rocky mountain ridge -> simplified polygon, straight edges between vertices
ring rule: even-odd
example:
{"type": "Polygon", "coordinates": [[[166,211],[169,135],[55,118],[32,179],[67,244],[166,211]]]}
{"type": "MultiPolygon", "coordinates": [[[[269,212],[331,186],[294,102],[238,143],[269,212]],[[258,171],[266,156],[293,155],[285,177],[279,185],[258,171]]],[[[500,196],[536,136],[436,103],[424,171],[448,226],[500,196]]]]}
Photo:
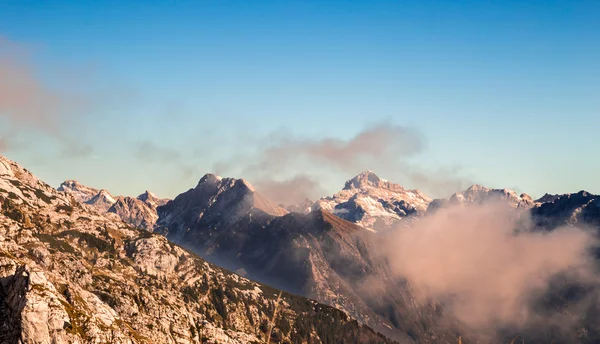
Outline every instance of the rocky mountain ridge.
{"type": "MultiPolygon", "coordinates": [[[[307,201],[295,207],[284,208],[268,201],[244,180],[220,177],[210,174],[205,175],[195,187],[157,208],[158,218],[155,231],[173,241],[193,250],[209,260],[242,274],[315,299],[340,309],[367,324],[402,342],[418,341],[423,343],[450,342],[465,329],[459,323],[440,315],[440,304],[421,305],[415,304],[410,286],[401,281],[394,281],[388,272],[386,264],[378,259],[368,237],[376,234],[364,229],[389,229],[399,224],[406,226],[439,207],[502,201],[520,212],[529,211],[540,227],[547,228],[564,224],[593,223],[599,219],[596,196],[583,192],[577,194],[547,197],[534,201],[526,194],[519,194],[507,189],[492,189],[477,185],[456,193],[447,200],[432,200],[417,190],[409,190],[378,177],[373,172],[367,171],[349,180],[342,191],[334,196],[321,199],[308,207],[313,202],[307,201]],[[364,291],[364,282],[371,279],[388,281],[380,289],[364,291]]],[[[148,223],[136,222],[123,214],[134,213],[135,202],[130,200],[119,207],[128,208],[118,215],[136,226],[147,229],[153,227],[148,223]]]]}
{"type": "Polygon", "coordinates": [[[156,208],[165,204],[170,200],[159,198],[150,191],[146,191],[136,198],[125,196],[114,197],[105,189],[97,189],[90,187],[84,185],[75,180],[69,180],[62,183],[56,190],[73,196],[77,201],[91,206],[92,208],[101,213],[113,213],[126,222],[138,228],[152,231],[155,224],[158,218],[156,208]]]}
{"type": "MultiPolygon", "coordinates": [[[[169,240],[191,249],[209,260],[258,280],[317,300],[343,310],[360,321],[402,342],[417,340],[423,343],[454,340],[458,326],[441,326],[440,316],[436,315],[435,308],[414,304],[407,286],[400,281],[394,282],[387,270],[386,264],[375,255],[369,236],[376,235],[359,225],[345,220],[321,208],[305,213],[290,213],[265,201],[246,181],[219,177],[208,174],[203,177],[195,188],[183,193],[164,206],[158,208],[159,219],[155,231],[166,236],[169,240]],[[362,284],[371,278],[390,281],[389,289],[365,290],[362,284]]],[[[394,192],[403,192],[398,187],[394,192]]]]}
{"type": "Polygon", "coordinates": [[[238,276],[204,261],[199,257],[167,241],[164,237],[134,228],[110,214],[101,214],[76,200],[74,196],[55,190],[12,161],[0,156],[0,343],[264,343],[270,330],[271,319],[277,308],[271,339],[271,343],[387,343],[391,342],[336,309],[285,292],[279,297],[278,291],[238,276]]]}

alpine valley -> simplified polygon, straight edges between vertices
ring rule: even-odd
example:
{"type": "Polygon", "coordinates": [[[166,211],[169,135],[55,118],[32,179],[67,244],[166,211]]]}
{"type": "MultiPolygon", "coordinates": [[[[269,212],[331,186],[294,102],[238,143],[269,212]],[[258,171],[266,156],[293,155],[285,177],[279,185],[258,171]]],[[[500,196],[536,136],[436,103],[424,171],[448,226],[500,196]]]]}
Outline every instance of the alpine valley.
{"type": "Polygon", "coordinates": [[[14,162],[0,156],[0,343],[403,343],[456,343],[459,336],[466,343],[506,343],[517,335],[528,343],[600,343],[600,312],[595,285],[574,284],[567,281],[546,294],[535,311],[568,313],[569,305],[586,298],[585,309],[571,317],[574,325],[566,331],[559,331],[553,322],[522,327],[494,329],[494,337],[464,323],[446,309],[443,299],[420,302],[410,281],[393,273],[388,260],[379,253],[378,238],[398,228],[408,228],[443,208],[497,202],[507,205],[517,215],[526,213],[532,220],[531,231],[550,232],[560,226],[584,226],[597,232],[600,225],[600,197],[584,191],[562,195],[545,195],[538,199],[506,189],[491,189],[476,184],[445,199],[432,199],[419,190],[410,190],[366,171],[347,181],[342,190],[333,195],[295,205],[279,205],[264,197],[248,181],[205,174],[196,186],[168,201],[148,192],[136,197],[113,196],[106,190],[86,186],[70,179],[54,189],[14,162]]]}

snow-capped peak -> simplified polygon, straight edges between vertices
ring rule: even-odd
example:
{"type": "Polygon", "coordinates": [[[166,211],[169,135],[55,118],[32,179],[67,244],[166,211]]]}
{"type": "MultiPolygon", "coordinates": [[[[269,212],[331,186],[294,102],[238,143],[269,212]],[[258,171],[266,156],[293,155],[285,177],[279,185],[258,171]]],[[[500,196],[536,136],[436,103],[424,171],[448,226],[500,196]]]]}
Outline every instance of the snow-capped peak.
{"type": "Polygon", "coordinates": [[[111,204],[116,202],[116,201],[110,193],[105,189],[101,189],[99,193],[98,194],[98,198],[100,198],[107,201],[107,202],[111,203],[111,204]]]}
{"type": "Polygon", "coordinates": [[[503,200],[507,201],[509,205],[519,208],[528,208],[534,205],[535,202],[532,199],[528,194],[523,193],[519,196],[515,191],[508,189],[491,189],[478,184],[474,184],[465,190],[454,194],[450,198],[450,202],[455,204],[478,203],[482,203],[495,200],[503,200]]]}
{"type": "Polygon", "coordinates": [[[158,200],[158,197],[153,193],[147,190],[146,191],[137,197],[137,199],[138,199],[145,202],[147,201],[151,201],[158,200]]]}
{"type": "Polygon", "coordinates": [[[331,197],[322,198],[315,203],[312,208],[326,210],[343,219],[360,225],[366,228],[373,229],[390,226],[406,217],[418,214],[424,213],[431,199],[418,190],[408,190],[400,185],[392,183],[387,180],[381,178],[371,171],[365,171],[346,182],[344,189],[331,197]]]}
{"type": "Polygon", "coordinates": [[[359,174],[346,182],[344,189],[348,190],[351,189],[359,189],[365,187],[379,187],[381,183],[386,181],[377,176],[374,172],[368,170],[359,174]]]}

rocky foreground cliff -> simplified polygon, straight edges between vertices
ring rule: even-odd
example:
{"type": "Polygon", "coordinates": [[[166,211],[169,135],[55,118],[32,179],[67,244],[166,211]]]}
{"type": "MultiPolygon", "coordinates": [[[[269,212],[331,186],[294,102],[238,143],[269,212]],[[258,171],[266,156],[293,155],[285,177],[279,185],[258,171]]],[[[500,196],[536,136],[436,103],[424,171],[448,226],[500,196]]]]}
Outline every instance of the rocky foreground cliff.
{"type": "Polygon", "coordinates": [[[264,343],[271,332],[271,343],[390,343],[387,339],[355,321],[336,309],[253,282],[213,265],[169,242],[165,237],[143,231],[123,222],[116,214],[96,212],[65,192],[58,192],[15,163],[0,156],[0,343],[264,343]]]}

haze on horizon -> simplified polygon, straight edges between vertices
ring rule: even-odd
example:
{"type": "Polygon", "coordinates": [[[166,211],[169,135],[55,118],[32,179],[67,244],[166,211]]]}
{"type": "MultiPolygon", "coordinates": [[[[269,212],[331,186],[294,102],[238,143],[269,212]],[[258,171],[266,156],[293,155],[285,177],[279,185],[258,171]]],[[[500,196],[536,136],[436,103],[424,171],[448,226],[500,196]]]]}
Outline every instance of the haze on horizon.
{"type": "Polygon", "coordinates": [[[420,188],[433,197],[445,197],[472,182],[495,188],[511,188],[538,197],[545,193],[600,192],[599,172],[600,84],[600,2],[590,1],[519,2],[507,1],[488,4],[473,2],[283,2],[203,1],[153,2],[151,6],[118,2],[18,1],[0,3],[0,153],[22,164],[55,186],[69,178],[118,194],[136,195],[148,189],[163,197],[173,197],[195,185],[205,172],[248,179],[254,184],[276,183],[305,188],[324,196],[338,191],[346,180],[367,169],[408,188],[420,188]]]}

